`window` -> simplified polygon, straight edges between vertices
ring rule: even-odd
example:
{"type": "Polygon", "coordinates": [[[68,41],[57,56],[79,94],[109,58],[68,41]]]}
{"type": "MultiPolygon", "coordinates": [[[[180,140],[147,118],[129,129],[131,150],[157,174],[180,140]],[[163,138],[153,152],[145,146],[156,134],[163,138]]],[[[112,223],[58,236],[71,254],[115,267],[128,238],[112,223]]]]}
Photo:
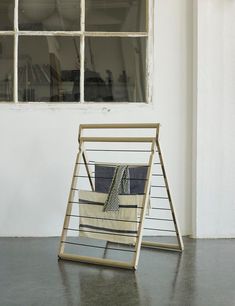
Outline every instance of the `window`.
{"type": "Polygon", "coordinates": [[[0,0],[0,102],[13,102],[17,103],[34,102],[75,102],[79,103],[102,102],[149,102],[149,76],[150,66],[148,62],[150,46],[149,5],[150,0],[0,0]]]}

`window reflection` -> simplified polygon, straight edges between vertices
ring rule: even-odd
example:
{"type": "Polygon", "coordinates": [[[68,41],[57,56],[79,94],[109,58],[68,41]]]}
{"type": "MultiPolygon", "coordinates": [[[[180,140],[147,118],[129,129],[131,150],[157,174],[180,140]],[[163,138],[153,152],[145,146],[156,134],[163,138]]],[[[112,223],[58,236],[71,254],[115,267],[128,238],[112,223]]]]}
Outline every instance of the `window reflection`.
{"type": "Polygon", "coordinates": [[[20,30],[44,30],[51,31],[49,30],[57,31],[61,30],[80,31],[80,0],[20,0],[19,5],[19,26],[20,30]]]}
{"type": "Polygon", "coordinates": [[[14,18],[14,0],[0,0],[0,31],[7,30],[13,30],[14,18]]]}
{"type": "Polygon", "coordinates": [[[14,80],[13,73],[13,44],[14,38],[11,36],[3,36],[5,37],[0,37],[0,101],[4,101],[6,102],[13,101],[13,78],[14,80]]]}
{"type": "Polygon", "coordinates": [[[146,101],[145,85],[146,67],[145,57],[146,55],[146,38],[108,37],[87,37],[85,40],[85,101],[107,102],[142,102],[146,101]]]}
{"type": "Polygon", "coordinates": [[[146,0],[86,0],[86,31],[116,31],[131,32],[146,31],[146,0]]]}
{"type": "Polygon", "coordinates": [[[80,80],[80,56],[79,49],[80,41],[79,37],[60,37],[56,36],[44,37],[41,36],[33,37],[24,36],[19,38],[19,67],[18,72],[19,94],[19,101],[39,101],[46,102],[53,101],[58,102],[63,101],[74,102],[78,102],[80,98],[80,90],[76,87],[80,80]]]}

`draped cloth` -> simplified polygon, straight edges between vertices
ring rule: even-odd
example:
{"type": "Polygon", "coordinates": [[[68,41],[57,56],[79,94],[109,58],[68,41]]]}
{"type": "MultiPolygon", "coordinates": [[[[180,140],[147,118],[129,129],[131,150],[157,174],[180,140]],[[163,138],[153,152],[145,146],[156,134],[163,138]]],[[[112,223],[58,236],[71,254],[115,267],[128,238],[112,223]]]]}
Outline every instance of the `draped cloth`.
{"type": "Polygon", "coordinates": [[[136,242],[138,231],[138,213],[139,207],[142,207],[144,195],[119,195],[119,199],[120,203],[118,211],[110,211],[104,212],[103,208],[107,198],[107,193],[103,193],[85,190],[79,190],[79,209],[80,213],[79,226],[79,236],[84,237],[109,241],[117,243],[131,244],[135,244],[136,242]]]}
{"type": "Polygon", "coordinates": [[[103,211],[107,212],[108,211],[118,211],[119,209],[120,202],[119,197],[120,194],[130,194],[130,180],[129,169],[127,165],[120,165],[115,168],[115,170],[112,181],[110,186],[108,195],[106,201],[105,200],[103,211]]]}

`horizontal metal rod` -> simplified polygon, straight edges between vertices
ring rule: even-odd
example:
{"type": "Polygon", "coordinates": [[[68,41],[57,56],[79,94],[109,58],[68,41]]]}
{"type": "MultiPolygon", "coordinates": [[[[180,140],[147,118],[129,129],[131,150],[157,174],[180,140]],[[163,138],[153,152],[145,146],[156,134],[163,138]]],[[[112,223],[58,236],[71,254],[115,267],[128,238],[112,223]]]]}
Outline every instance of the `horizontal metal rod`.
{"type": "Polygon", "coordinates": [[[128,165],[129,169],[130,168],[132,168],[147,167],[145,168],[149,167],[149,165],[145,163],[141,163],[135,164],[137,163],[129,163],[128,161],[128,164],[126,163],[118,163],[106,162],[91,160],[88,162],[92,162],[95,164],[93,165],[101,166],[105,166],[114,168],[118,166],[123,165],[125,166],[128,165]]]}
{"type": "MultiPolygon", "coordinates": [[[[100,206],[104,204],[102,203],[97,203],[97,204],[93,202],[88,202],[88,201],[84,203],[83,202],[73,201],[69,201],[70,204],[86,205],[93,205],[91,204],[96,205],[100,205],[100,206]]],[[[139,209],[143,209],[143,207],[136,206],[138,207],[135,208],[139,209]]]]}
{"type": "Polygon", "coordinates": [[[151,187],[156,188],[166,188],[166,186],[162,185],[151,185],[151,187]]]}
{"type": "Polygon", "coordinates": [[[155,199],[165,199],[169,200],[169,198],[167,197],[153,196],[149,197],[155,199]]]}
{"type": "Polygon", "coordinates": [[[167,232],[175,232],[175,230],[168,230],[164,229],[152,228],[145,228],[143,229],[150,230],[160,231],[167,232]]]}
{"type": "MultiPolygon", "coordinates": [[[[106,163],[108,164],[103,164],[98,162],[92,161],[88,162],[90,163],[87,163],[79,162],[75,164],[82,165],[87,165],[96,166],[94,165],[103,166],[108,166],[111,164],[106,163]]],[[[148,168],[150,166],[148,165],[142,164],[144,165],[139,165],[139,167],[144,167],[148,168]]],[[[132,168],[132,167],[133,165],[128,166],[131,168],[132,168]]],[[[115,167],[115,165],[113,165],[111,166],[115,167]]],[[[133,168],[137,168],[135,167],[133,167],[133,168]]],[[[137,164],[136,166],[138,166],[137,164]]]]}
{"type": "MultiPolygon", "coordinates": [[[[90,176],[90,178],[100,179],[113,179],[113,177],[106,177],[94,176],[90,176]]],[[[145,181],[148,179],[134,178],[125,178],[125,180],[134,180],[145,181]]],[[[87,178],[89,178],[89,176],[87,175],[74,175],[74,177],[87,178]]]]}
{"type": "Polygon", "coordinates": [[[151,209],[156,210],[165,210],[170,211],[171,209],[170,208],[166,208],[158,207],[157,208],[151,207],[151,209]]]}
{"type": "Polygon", "coordinates": [[[122,143],[126,142],[141,143],[153,143],[157,139],[153,137],[90,137],[86,136],[88,137],[80,137],[80,141],[83,142],[109,142],[113,143],[117,142],[122,143]]]}
{"type": "Polygon", "coordinates": [[[150,241],[145,241],[143,240],[141,244],[141,246],[151,248],[166,250],[181,252],[182,251],[179,246],[180,245],[174,244],[169,244],[161,243],[150,241]]]}
{"type": "Polygon", "coordinates": [[[77,215],[71,214],[67,214],[66,216],[74,217],[78,217],[92,219],[106,220],[115,221],[123,222],[136,223],[140,223],[140,221],[132,220],[134,221],[130,220],[118,219],[109,218],[105,218],[90,216],[77,215]]]}
{"type": "Polygon", "coordinates": [[[111,250],[123,251],[128,252],[135,252],[135,250],[120,249],[118,248],[106,247],[91,245],[80,243],[76,243],[68,241],[61,241],[62,243],[74,245],[89,247],[104,249],[111,250]]]}
{"type": "Polygon", "coordinates": [[[136,168],[137,167],[147,167],[145,168],[149,167],[149,165],[145,163],[146,164],[137,164],[129,163],[131,164],[123,163],[115,163],[117,164],[110,162],[111,163],[107,162],[101,162],[93,160],[88,161],[92,163],[93,163],[98,166],[103,166],[107,165],[108,166],[115,167],[119,165],[127,165],[131,168],[132,167],[136,168]]]}
{"type": "MultiPolygon", "coordinates": [[[[86,205],[88,204],[89,205],[94,204],[94,202],[88,202],[84,203],[73,201],[69,201],[70,204],[86,205]]],[[[151,207],[151,209],[156,210],[166,210],[170,211],[171,210],[170,208],[158,207],[151,207]]],[[[137,209],[143,209],[143,207],[139,207],[138,205],[137,209]]],[[[77,188],[76,190],[78,190],[77,188]]]]}
{"type": "Polygon", "coordinates": [[[80,165],[95,165],[95,163],[89,162],[86,163],[82,162],[78,162],[75,164],[80,165]]]}
{"type": "MultiPolygon", "coordinates": [[[[68,216],[76,218],[82,217],[80,218],[95,219],[103,220],[116,221],[122,222],[135,223],[140,223],[140,221],[132,220],[117,219],[109,218],[104,218],[89,216],[78,215],[70,214],[66,214],[66,216],[68,216]]],[[[168,221],[173,222],[173,219],[162,218],[146,217],[145,216],[145,220],[153,220],[164,221],[168,221]]]]}
{"type": "Polygon", "coordinates": [[[83,232],[94,233],[99,234],[112,235],[119,236],[130,237],[135,238],[139,236],[135,235],[131,235],[123,234],[110,233],[104,232],[90,231],[78,229],[66,228],[63,229],[71,231],[83,232]]]}
{"type": "Polygon", "coordinates": [[[173,219],[157,218],[147,217],[146,216],[145,220],[152,220],[165,221],[169,221],[173,222],[173,219]]]}
{"type": "Polygon", "coordinates": [[[163,176],[163,174],[152,174],[152,176],[163,176]]]}
{"type": "Polygon", "coordinates": [[[154,165],[160,165],[162,163],[158,162],[155,162],[154,165]]]}
{"type": "Polygon", "coordinates": [[[144,152],[148,153],[146,152],[151,152],[151,150],[128,150],[122,149],[124,150],[118,149],[85,149],[85,151],[90,152],[144,152]]]}

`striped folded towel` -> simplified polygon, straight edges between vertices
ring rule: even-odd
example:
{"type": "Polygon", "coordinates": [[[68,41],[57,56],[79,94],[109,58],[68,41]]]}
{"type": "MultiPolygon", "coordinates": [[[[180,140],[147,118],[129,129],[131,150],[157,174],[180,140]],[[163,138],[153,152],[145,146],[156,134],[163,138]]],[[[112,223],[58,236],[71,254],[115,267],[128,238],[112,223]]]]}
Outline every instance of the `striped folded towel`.
{"type": "Polygon", "coordinates": [[[142,207],[143,201],[143,195],[119,195],[119,211],[110,211],[104,212],[103,209],[104,204],[107,198],[107,193],[103,193],[83,190],[80,190],[79,195],[79,202],[81,203],[79,207],[80,211],[80,222],[79,226],[80,232],[80,236],[86,237],[127,244],[135,244],[138,227],[137,218],[137,207],[142,207]]]}

